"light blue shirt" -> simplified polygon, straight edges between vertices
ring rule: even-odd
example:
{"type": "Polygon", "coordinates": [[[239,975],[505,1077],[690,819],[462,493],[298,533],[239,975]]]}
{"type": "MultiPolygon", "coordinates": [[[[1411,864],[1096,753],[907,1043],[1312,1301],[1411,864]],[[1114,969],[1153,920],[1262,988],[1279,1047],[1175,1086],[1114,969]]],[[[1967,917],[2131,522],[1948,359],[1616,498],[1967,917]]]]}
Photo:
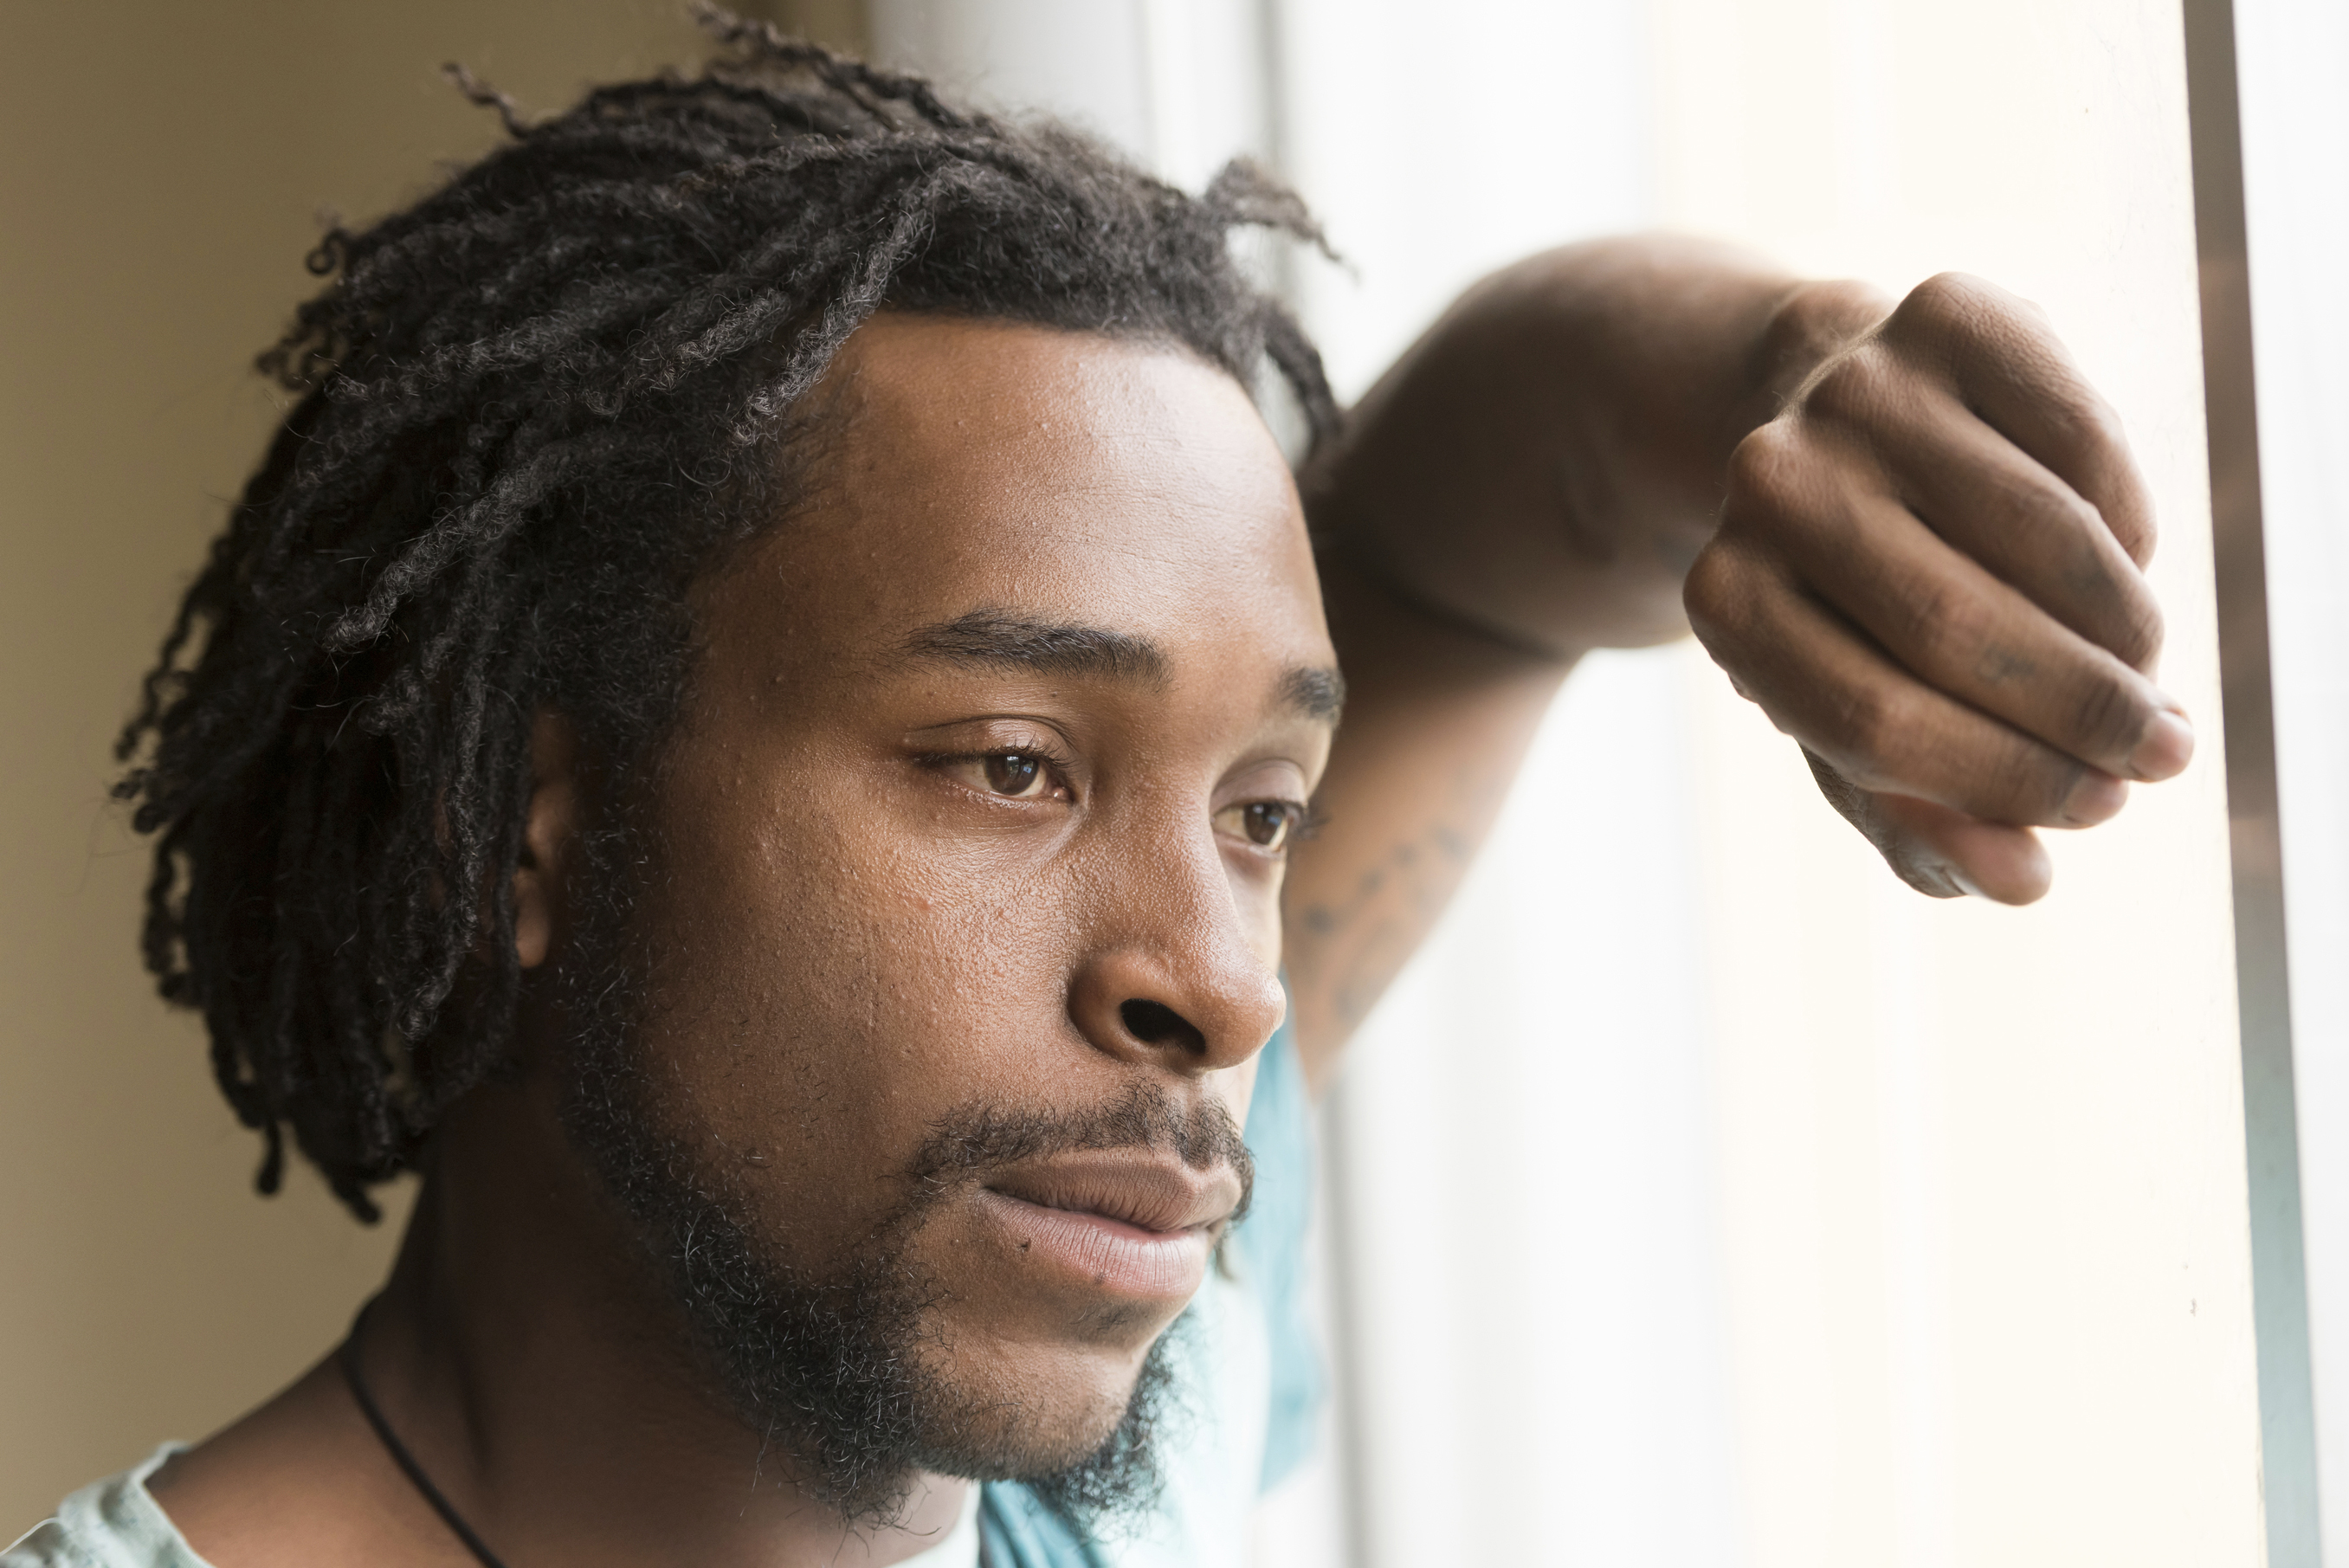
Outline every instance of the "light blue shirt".
{"type": "Polygon", "coordinates": [[[0,1555],[4,1568],[206,1568],[147,1490],[147,1480],[185,1445],[169,1442],[131,1470],[78,1491],[64,1501],[57,1512],[0,1555]]]}

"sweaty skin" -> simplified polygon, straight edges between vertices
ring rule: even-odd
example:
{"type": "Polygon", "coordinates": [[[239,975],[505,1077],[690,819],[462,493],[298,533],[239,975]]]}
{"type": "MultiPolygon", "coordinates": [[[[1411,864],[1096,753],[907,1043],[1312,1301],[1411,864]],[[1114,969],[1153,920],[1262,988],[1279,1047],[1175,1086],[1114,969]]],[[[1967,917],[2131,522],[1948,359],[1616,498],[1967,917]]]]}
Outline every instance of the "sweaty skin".
{"type": "MultiPolygon", "coordinates": [[[[858,331],[830,380],[843,414],[816,500],[707,583],[698,607],[706,642],[656,808],[663,873],[646,915],[666,954],[647,1037],[667,1118],[737,1172],[771,1244],[798,1262],[831,1263],[905,1196],[906,1164],[934,1121],[974,1103],[1068,1113],[1109,1105],[1137,1086],[1244,1118],[1256,1053],[1280,1021],[1279,850],[1251,839],[1249,807],[1302,805],[1318,784],[1330,744],[1331,648],[1292,479],[1243,388],[1180,352],[1017,326],[882,317],[858,331]],[[1005,623],[1089,633],[1127,657],[1038,663],[987,654],[1005,623]],[[1033,776],[991,758],[1045,758],[1033,776]]],[[[528,1004],[521,1079],[474,1090],[440,1137],[412,1233],[368,1334],[369,1373],[389,1418],[482,1536],[519,1563],[888,1563],[924,1549],[955,1516],[965,1483],[929,1477],[903,1526],[854,1536],[793,1487],[792,1462],[704,1392],[672,1312],[559,1125],[554,1019],[528,1004]]],[[[1075,1459],[1108,1434],[1146,1350],[1195,1290],[1215,1228],[1239,1196],[1230,1171],[1179,1174],[1151,1191],[1175,1195],[1153,1223],[1194,1238],[1124,1275],[1050,1248],[1027,1198],[1050,1198],[1051,1172],[1015,1171],[936,1208],[914,1238],[913,1258],[947,1288],[931,1342],[953,1380],[1075,1459]]],[[[171,1466],[156,1491],[193,1545],[222,1568],[465,1561],[380,1451],[329,1367],[171,1466]]],[[[543,724],[517,944],[538,973],[566,939],[563,882],[577,799],[562,726],[543,724]]],[[[1081,1206],[1100,1172],[1077,1171],[1061,1200],[1081,1206]]]]}

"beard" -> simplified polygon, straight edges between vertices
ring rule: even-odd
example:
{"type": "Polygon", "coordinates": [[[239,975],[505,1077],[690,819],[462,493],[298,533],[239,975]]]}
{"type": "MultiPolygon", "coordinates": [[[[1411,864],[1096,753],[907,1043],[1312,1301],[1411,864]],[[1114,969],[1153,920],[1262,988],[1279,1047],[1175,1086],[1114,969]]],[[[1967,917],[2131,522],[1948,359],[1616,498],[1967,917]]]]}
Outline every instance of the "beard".
{"type": "Polygon", "coordinates": [[[762,1240],[746,1195],[694,1155],[698,1141],[667,1122],[643,1044],[650,954],[635,932],[633,879],[649,861],[633,830],[585,835],[588,900],[558,979],[573,1036],[563,1115],[567,1133],[628,1218],[725,1399],[746,1424],[796,1460],[802,1486],[852,1523],[886,1523],[899,1514],[919,1473],[1020,1482],[1082,1534],[1149,1509],[1161,1494],[1160,1450],[1191,1412],[1177,1368],[1192,1318],[1189,1310],[1150,1347],[1131,1394],[1105,1439],[1040,1429],[1012,1401],[957,1386],[934,1311],[950,1294],[907,1255],[909,1242],[931,1212],[993,1166],[1063,1151],[1142,1147],[1174,1152],[1195,1169],[1228,1161],[1241,1178],[1244,1216],[1253,1165],[1237,1124],[1218,1108],[1193,1115],[1140,1084],[1112,1105],[1073,1117],[1047,1118],[974,1105],[935,1125],[905,1170],[911,1196],[871,1228],[835,1267],[812,1270],[762,1240]]]}

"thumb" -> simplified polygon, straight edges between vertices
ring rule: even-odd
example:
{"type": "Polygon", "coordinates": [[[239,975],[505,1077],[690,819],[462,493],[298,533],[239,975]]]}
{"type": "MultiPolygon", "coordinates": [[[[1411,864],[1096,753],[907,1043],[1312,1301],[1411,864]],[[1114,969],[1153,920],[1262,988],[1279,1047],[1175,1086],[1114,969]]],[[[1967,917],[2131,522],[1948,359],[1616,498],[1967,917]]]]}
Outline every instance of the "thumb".
{"type": "Polygon", "coordinates": [[[2030,904],[2044,895],[2052,883],[2052,865],[2043,845],[2032,830],[1985,821],[1931,801],[1909,796],[1866,791],[1849,782],[1806,748],[1803,752],[1825,798],[1878,849],[1894,873],[1917,891],[1940,899],[1971,895],[2010,905],[2030,904]]]}

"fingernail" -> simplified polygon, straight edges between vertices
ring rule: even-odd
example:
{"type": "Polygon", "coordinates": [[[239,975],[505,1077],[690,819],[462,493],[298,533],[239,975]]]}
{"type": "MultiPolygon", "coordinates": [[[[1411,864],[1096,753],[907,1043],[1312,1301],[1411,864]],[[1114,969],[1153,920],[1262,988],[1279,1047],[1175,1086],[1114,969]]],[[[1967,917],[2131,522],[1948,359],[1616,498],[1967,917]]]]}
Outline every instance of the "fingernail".
{"type": "Polygon", "coordinates": [[[2135,750],[2131,753],[2127,762],[2134,778],[2144,780],[2158,780],[2172,777],[2185,769],[2195,749],[2195,730],[2180,713],[2165,710],[2157,712],[2135,750]]]}
{"type": "Polygon", "coordinates": [[[2126,803],[2128,785],[2114,776],[2085,769],[2058,813],[2064,825],[2082,827],[2096,825],[2116,814],[2126,803]]]}
{"type": "Polygon", "coordinates": [[[1950,881],[1964,896],[1980,899],[1986,896],[1977,883],[1955,864],[1944,866],[1944,873],[1950,881]]]}

